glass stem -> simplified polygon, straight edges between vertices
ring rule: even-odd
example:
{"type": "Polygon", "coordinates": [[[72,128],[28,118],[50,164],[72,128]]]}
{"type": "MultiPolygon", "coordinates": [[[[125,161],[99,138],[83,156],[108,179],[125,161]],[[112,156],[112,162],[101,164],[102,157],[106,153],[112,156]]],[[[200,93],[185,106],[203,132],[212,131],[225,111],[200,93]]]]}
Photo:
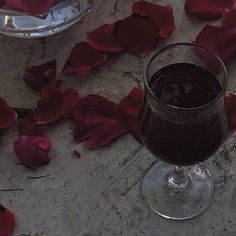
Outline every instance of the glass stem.
{"type": "Polygon", "coordinates": [[[169,172],[168,179],[168,184],[170,188],[176,191],[180,191],[184,190],[189,187],[190,183],[190,179],[188,175],[185,173],[183,168],[179,166],[176,166],[174,171],[170,173],[169,172]]]}

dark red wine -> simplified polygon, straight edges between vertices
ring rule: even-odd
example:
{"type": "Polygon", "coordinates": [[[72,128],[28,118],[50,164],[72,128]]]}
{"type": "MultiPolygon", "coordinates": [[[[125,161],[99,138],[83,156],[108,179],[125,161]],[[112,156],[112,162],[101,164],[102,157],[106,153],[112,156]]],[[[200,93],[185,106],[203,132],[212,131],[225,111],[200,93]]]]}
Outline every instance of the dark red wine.
{"type": "Polygon", "coordinates": [[[210,103],[220,94],[222,90],[219,82],[211,72],[199,66],[186,63],[176,63],[163,68],[156,73],[150,80],[149,85],[155,95],[162,103],[157,102],[153,99],[146,97],[144,102],[140,120],[141,136],[144,143],[149,150],[156,156],[166,162],[177,165],[192,165],[203,161],[210,157],[219,147],[227,133],[227,123],[222,99],[218,102],[203,109],[199,108],[210,103]],[[195,110],[189,109],[184,111],[177,108],[196,108],[195,110]]]}

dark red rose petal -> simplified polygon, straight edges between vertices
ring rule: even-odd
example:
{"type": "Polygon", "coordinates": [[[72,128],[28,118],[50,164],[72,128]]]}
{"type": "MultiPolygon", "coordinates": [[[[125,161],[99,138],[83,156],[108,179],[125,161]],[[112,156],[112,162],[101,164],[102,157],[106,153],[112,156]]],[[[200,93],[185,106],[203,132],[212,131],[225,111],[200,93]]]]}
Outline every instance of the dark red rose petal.
{"type": "Polygon", "coordinates": [[[133,13],[138,14],[142,16],[148,17],[158,28],[159,30],[159,36],[162,38],[168,38],[175,29],[175,25],[172,7],[170,5],[166,6],[163,6],[145,1],[139,1],[134,3],[132,9],[133,13]]]}
{"type": "Polygon", "coordinates": [[[117,42],[124,47],[130,52],[137,56],[142,57],[146,56],[149,52],[155,48],[158,40],[158,30],[156,26],[150,21],[149,20],[142,17],[136,16],[131,16],[124,19],[125,20],[118,21],[115,25],[114,35],[116,39],[117,42]]]}
{"type": "Polygon", "coordinates": [[[140,142],[142,142],[141,141],[139,133],[139,124],[138,126],[139,113],[141,108],[143,97],[143,90],[138,88],[134,88],[129,94],[129,95],[123,98],[119,104],[118,109],[120,114],[120,118],[122,123],[135,138],[140,142]]]}
{"type": "Polygon", "coordinates": [[[78,143],[85,141],[86,146],[91,149],[95,149],[106,145],[121,135],[127,132],[127,131],[119,121],[119,115],[117,111],[117,105],[114,103],[98,95],[92,94],[80,99],[80,100],[74,109],[72,117],[73,123],[73,135],[75,139],[78,143]]]}
{"type": "Polygon", "coordinates": [[[187,0],[185,3],[185,9],[186,13],[195,17],[199,19],[200,20],[215,20],[220,18],[226,13],[227,9],[231,9],[234,7],[235,1],[235,0],[187,0]]]}
{"type": "Polygon", "coordinates": [[[77,150],[72,150],[72,154],[78,158],[79,160],[81,157],[81,155],[79,151],[77,150]]]}
{"type": "Polygon", "coordinates": [[[225,98],[225,108],[227,116],[229,128],[230,131],[234,132],[236,129],[236,95],[230,94],[230,96],[226,97],[225,98]]]}
{"type": "Polygon", "coordinates": [[[86,74],[92,70],[92,69],[105,62],[107,57],[107,56],[103,54],[85,42],[81,42],[77,44],[76,44],[72,51],[69,59],[63,71],[64,74],[70,75],[75,74],[82,75],[86,74]]]}
{"type": "Polygon", "coordinates": [[[0,204],[0,236],[8,236],[12,235],[13,232],[15,227],[15,215],[10,211],[0,204]]]}
{"type": "Polygon", "coordinates": [[[48,154],[51,144],[50,140],[46,137],[38,137],[26,135],[20,135],[14,142],[14,150],[19,160],[26,166],[32,168],[42,166],[48,164],[50,160],[48,154]]]}
{"type": "MultiPolygon", "coordinates": [[[[228,62],[229,59],[235,54],[236,50],[236,28],[228,28],[220,26],[216,26],[206,25],[198,35],[195,41],[196,45],[197,44],[213,51],[221,58],[223,62],[228,62]]],[[[206,58],[208,62],[212,63],[211,59],[205,54],[203,52],[201,55],[206,58]]]]}
{"type": "Polygon", "coordinates": [[[29,14],[35,15],[40,14],[47,14],[54,0],[5,0],[5,5],[10,8],[13,8],[18,9],[25,12],[29,14]]]}
{"type": "Polygon", "coordinates": [[[87,33],[87,40],[92,47],[100,51],[107,52],[115,53],[116,52],[122,52],[125,50],[124,47],[123,47],[115,42],[114,33],[114,24],[104,24],[93,31],[87,33]]]}
{"type": "Polygon", "coordinates": [[[56,60],[54,60],[47,63],[37,66],[32,67],[29,69],[27,69],[23,77],[24,80],[27,85],[31,88],[37,91],[41,91],[42,87],[44,86],[53,80],[56,76],[56,60]]]}
{"type": "Polygon", "coordinates": [[[43,88],[41,92],[41,98],[39,102],[37,104],[37,123],[42,124],[47,124],[52,123],[60,119],[65,117],[70,113],[73,106],[77,103],[79,99],[79,95],[78,92],[73,89],[69,88],[64,89],[58,87],[58,81],[55,80],[49,84],[44,87],[43,88]]]}
{"type": "Polygon", "coordinates": [[[235,28],[236,26],[236,9],[232,10],[226,14],[224,15],[223,20],[223,25],[224,27],[235,28]]]}
{"type": "Polygon", "coordinates": [[[36,115],[34,111],[31,111],[25,118],[21,118],[18,123],[18,127],[21,134],[23,135],[40,136],[38,137],[43,136],[41,137],[45,136],[43,130],[43,128],[39,125],[37,124],[36,119],[36,115]]]}
{"type": "Polygon", "coordinates": [[[17,116],[15,111],[10,107],[8,105],[1,97],[0,100],[0,129],[3,129],[8,127],[12,125],[16,120],[17,116]]]}
{"type": "Polygon", "coordinates": [[[34,142],[37,146],[38,147],[46,153],[49,153],[51,146],[51,142],[48,137],[44,137],[46,136],[42,137],[36,136],[34,138],[34,142]]]}

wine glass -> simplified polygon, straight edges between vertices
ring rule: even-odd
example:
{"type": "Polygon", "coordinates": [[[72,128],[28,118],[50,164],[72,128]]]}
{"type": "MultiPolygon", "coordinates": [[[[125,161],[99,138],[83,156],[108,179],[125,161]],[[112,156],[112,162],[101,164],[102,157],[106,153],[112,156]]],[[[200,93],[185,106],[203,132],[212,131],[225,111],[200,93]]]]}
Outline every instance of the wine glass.
{"type": "Polygon", "coordinates": [[[228,131],[228,127],[226,115],[224,107],[224,96],[228,81],[227,72],[224,64],[216,54],[200,46],[190,43],[177,43],[166,47],[154,54],[145,66],[144,79],[145,92],[144,99],[140,115],[140,132],[142,141],[148,150],[160,160],[154,163],[148,170],[143,181],[143,192],[145,200],[152,210],[164,218],[179,220],[188,219],[198,215],[204,211],[212,202],[214,190],[212,176],[202,162],[211,157],[217,150],[227,135],[228,131]]]}
{"type": "Polygon", "coordinates": [[[19,11],[14,9],[9,9],[5,7],[0,8],[0,32],[9,36],[24,38],[36,38],[49,36],[60,32],[68,28],[83,18],[88,12],[96,0],[54,0],[52,8],[49,11],[47,15],[30,15],[24,12],[19,11]]]}

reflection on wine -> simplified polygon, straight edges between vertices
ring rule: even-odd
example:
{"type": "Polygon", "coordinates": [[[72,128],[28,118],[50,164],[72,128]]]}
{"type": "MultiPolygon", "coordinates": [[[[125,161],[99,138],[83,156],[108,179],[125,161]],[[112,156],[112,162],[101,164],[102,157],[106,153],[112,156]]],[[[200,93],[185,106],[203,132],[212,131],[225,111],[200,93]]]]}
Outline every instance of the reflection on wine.
{"type": "Polygon", "coordinates": [[[190,165],[202,162],[211,156],[217,150],[227,134],[227,124],[224,109],[222,102],[213,104],[205,109],[199,108],[212,102],[221,92],[221,85],[212,73],[206,69],[197,65],[186,63],[179,63],[166,66],[154,74],[149,82],[149,86],[156,97],[160,100],[159,104],[155,102],[147,101],[148,97],[145,98],[140,120],[141,137],[146,147],[156,156],[160,159],[166,162],[177,165],[190,165]],[[145,103],[151,103],[146,106],[145,103]],[[178,108],[186,108],[182,110],[178,108]]]}

